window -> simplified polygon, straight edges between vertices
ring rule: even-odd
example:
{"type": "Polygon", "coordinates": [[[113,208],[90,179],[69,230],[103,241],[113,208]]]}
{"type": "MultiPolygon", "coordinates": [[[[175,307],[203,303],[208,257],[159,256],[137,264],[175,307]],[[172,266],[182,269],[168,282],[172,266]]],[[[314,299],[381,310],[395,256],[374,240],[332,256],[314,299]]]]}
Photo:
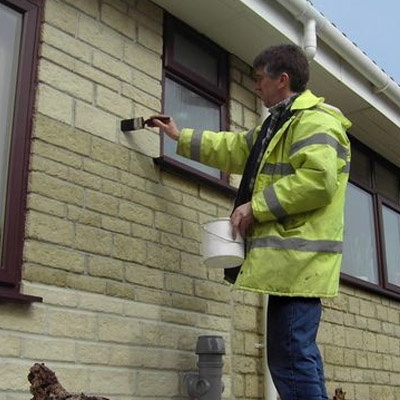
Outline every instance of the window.
{"type": "MultiPolygon", "coordinates": [[[[165,42],[164,53],[164,113],[173,116],[180,128],[189,127],[199,129],[208,129],[218,131],[226,129],[228,92],[228,57],[227,53],[209,40],[174,18],[167,14],[165,22],[164,38],[165,42]]],[[[233,193],[234,189],[228,185],[228,178],[218,170],[187,159],[176,154],[176,143],[164,134],[162,140],[161,157],[155,160],[164,167],[189,174],[215,185],[222,187],[233,193]]]]}
{"type": "Polygon", "coordinates": [[[20,287],[25,216],[26,180],[27,175],[31,124],[34,94],[34,80],[36,68],[36,58],[40,20],[40,0],[0,0],[0,299],[12,299],[20,301],[31,301],[40,299],[19,293],[20,287]]]}
{"type": "Polygon", "coordinates": [[[343,259],[342,275],[343,279],[366,287],[376,291],[394,296],[400,299],[400,169],[384,160],[379,156],[356,141],[352,139],[352,162],[350,172],[350,182],[348,186],[346,197],[344,250],[343,259]]]}

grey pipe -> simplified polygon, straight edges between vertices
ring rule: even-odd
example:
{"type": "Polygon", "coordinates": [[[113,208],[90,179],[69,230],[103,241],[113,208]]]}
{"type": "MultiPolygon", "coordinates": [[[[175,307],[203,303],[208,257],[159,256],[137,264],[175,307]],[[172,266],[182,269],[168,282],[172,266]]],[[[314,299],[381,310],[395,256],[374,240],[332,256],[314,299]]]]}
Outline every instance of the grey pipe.
{"type": "Polygon", "coordinates": [[[223,338],[220,336],[213,336],[207,335],[205,336],[199,336],[198,339],[195,352],[198,356],[198,361],[197,365],[199,369],[198,373],[194,371],[187,372],[184,376],[184,385],[186,386],[189,397],[194,400],[220,400],[224,389],[222,379],[222,372],[223,362],[222,357],[225,353],[225,348],[223,338]]]}

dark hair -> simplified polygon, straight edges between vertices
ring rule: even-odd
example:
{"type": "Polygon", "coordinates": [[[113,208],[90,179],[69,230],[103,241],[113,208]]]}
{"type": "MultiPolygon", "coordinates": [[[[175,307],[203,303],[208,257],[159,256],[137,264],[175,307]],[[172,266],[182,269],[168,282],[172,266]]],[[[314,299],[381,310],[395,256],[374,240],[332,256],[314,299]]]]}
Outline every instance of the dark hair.
{"type": "Polygon", "coordinates": [[[304,52],[299,46],[282,44],[269,47],[264,50],[254,59],[253,66],[254,69],[262,68],[264,72],[273,77],[277,77],[284,72],[288,74],[290,78],[290,89],[296,92],[301,92],[305,90],[309,79],[309,66],[307,58],[304,52]]]}

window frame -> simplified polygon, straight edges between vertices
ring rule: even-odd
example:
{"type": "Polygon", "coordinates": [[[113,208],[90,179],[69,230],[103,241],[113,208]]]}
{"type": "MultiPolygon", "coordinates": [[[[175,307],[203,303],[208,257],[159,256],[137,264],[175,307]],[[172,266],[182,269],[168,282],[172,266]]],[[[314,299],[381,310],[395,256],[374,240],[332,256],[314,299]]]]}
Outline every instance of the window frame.
{"type": "Polygon", "coordinates": [[[43,9],[41,0],[0,0],[0,3],[22,14],[23,18],[15,97],[14,111],[11,131],[9,161],[9,165],[7,177],[4,213],[4,230],[2,239],[3,243],[2,247],[0,277],[0,300],[10,300],[21,302],[41,301],[41,298],[20,293],[21,286],[25,224],[27,189],[31,135],[36,85],[35,86],[37,72],[40,26],[43,9]]]}
{"type": "MultiPolygon", "coordinates": [[[[170,79],[219,106],[220,112],[221,130],[228,130],[229,73],[229,60],[228,53],[206,37],[197,32],[171,15],[166,13],[164,16],[164,49],[163,72],[163,86],[164,88],[166,79],[170,79]],[[213,85],[200,75],[193,72],[180,63],[173,57],[174,53],[174,42],[173,38],[176,33],[194,42],[217,59],[218,71],[217,84],[213,85]]],[[[214,177],[191,166],[185,164],[164,153],[164,136],[161,136],[160,145],[160,156],[154,159],[155,163],[163,169],[176,174],[192,177],[197,181],[219,189],[229,195],[236,196],[237,189],[229,184],[229,175],[220,171],[220,178],[214,177]]],[[[164,105],[164,96],[162,101],[164,105]]]]}
{"type": "MultiPolygon", "coordinates": [[[[374,164],[380,163],[390,170],[396,172],[400,175],[400,168],[391,163],[350,135],[349,136],[351,143],[359,152],[368,157],[370,169],[369,185],[356,177],[352,176],[350,167],[350,177],[349,182],[368,193],[372,196],[372,201],[374,221],[374,226],[377,252],[378,276],[379,283],[377,284],[365,281],[349,274],[341,272],[341,281],[367,290],[388,297],[400,300],[400,286],[392,284],[388,280],[388,273],[386,261],[383,223],[382,204],[392,209],[400,215],[400,192],[399,194],[398,203],[391,200],[377,190],[375,179],[375,171],[374,164]]],[[[400,177],[399,179],[399,190],[400,188],[400,177]]]]}

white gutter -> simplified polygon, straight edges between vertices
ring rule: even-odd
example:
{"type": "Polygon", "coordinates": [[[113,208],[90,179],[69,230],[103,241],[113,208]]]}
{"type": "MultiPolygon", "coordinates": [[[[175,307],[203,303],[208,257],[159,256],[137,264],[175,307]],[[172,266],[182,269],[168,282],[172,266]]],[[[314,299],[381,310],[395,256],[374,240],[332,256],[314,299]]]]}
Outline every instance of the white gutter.
{"type": "MultiPolygon", "coordinates": [[[[400,106],[400,86],[391,78],[341,32],[327,19],[306,0],[275,0],[286,9],[298,20],[304,24],[306,33],[307,25],[311,21],[315,21],[317,35],[338,54],[352,66],[369,81],[373,84],[376,94],[382,93],[385,95],[398,106],[400,106]]],[[[305,44],[306,40],[304,38],[303,48],[306,50],[305,44]]]]}

